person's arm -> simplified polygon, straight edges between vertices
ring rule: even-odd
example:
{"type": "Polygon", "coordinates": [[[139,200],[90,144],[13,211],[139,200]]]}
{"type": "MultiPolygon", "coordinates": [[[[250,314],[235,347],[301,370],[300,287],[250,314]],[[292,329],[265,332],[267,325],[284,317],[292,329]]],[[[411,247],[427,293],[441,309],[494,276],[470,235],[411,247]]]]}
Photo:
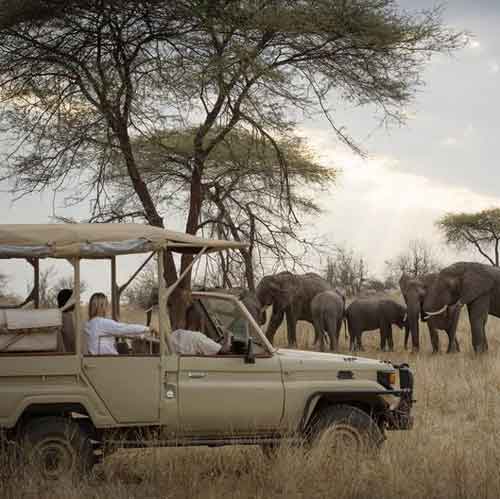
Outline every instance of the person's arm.
{"type": "Polygon", "coordinates": [[[232,336],[231,332],[227,330],[224,330],[224,336],[221,349],[220,349],[218,353],[225,353],[230,352],[231,348],[231,344],[232,336]]]}
{"type": "Polygon", "coordinates": [[[149,328],[146,326],[138,324],[130,324],[118,322],[111,319],[107,319],[103,318],[101,321],[101,325],[103,333],[118,336],[130,335],[131,336],[138,335],[142,335],[149,332],[149,328]]]}
{"type": "Polygon", "coordinates": [[[198,332],[191,332],[196,334],[196,348],[201,355],[215,355],[219,353],[223,353],[222,350],[224,346],[216,342],[202,333],[198,332]]]}

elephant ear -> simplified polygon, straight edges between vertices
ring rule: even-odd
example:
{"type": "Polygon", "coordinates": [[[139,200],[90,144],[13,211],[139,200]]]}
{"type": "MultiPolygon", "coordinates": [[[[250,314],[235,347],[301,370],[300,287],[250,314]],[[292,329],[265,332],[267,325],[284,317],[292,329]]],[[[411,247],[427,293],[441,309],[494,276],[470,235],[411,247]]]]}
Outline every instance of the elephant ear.
{"type": "Polygon", "coordinates": [[[276,305],[281,308],[286,308],[289,304],[289,294],[286,288],[283,288],[279,283],[275,282],[269,282],[269,291],[273,299],[273,305],[276,305]]]}
{"type": "Polygon", "coordinates": [[[481,296],[488,293],[494,285],[494,279],[487,272],[477,269],[470,269],[465,271],[462,278],[460,295],[459,299],[462,304],[469,304],[481,296]]]}

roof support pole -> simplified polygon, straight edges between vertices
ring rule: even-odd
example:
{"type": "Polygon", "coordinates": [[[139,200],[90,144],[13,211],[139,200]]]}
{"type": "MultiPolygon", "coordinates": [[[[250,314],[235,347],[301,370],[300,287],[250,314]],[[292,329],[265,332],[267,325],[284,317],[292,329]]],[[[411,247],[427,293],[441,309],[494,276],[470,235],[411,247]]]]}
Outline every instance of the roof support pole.
{"type": "Polygon", "coordinates": [[[81,296],[80,295],[80,259],[76,257],[70,260],[74,270],[74,286],[72,298],[74,298],[75,305],[74,308],[74,325],[76,336],[75,347],[77,358],[87,351],[84,345],[84,336],[82,328],[82,319],[80,305],[81,296]]]}
{"type": "Polygon", "coordinates": [[[120,294],[118,289],[117,280],[117,276],[116,257],[112,256],[110,259],[111,263],[111,295],[112,317],[115,320],[119,320],[120,312],[120,294]]]}
{"type": "Polygon", "coordinates": [[[157,252],[158,266],[158,289],[159,293],[158,298],[159,325],[160,343],[160,354],[162,357],[168,353],[172,353],[168,341],[169,335],[171,332],[171,327],[169,315],[167,311],[167,298],[168,300],[166,282],[164,274],[164,253],[166,250],[162,249],[157,252]]]}

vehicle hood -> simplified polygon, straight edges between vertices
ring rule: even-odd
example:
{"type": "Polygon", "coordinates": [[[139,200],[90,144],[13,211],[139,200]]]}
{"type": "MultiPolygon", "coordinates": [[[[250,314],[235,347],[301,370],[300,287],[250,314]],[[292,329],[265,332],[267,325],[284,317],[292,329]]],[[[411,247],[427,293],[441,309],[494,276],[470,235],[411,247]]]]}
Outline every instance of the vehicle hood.
{"type": "Polygon", "coordinates": [[[279,356],[283,366],[301,370],[318,370],[347,369],[355,371],[361,370],[382,371],[394,371],[392,364],[381,360],[354,356],[347,354],[338,354],[280,348],[275,352],[279,356]]]}

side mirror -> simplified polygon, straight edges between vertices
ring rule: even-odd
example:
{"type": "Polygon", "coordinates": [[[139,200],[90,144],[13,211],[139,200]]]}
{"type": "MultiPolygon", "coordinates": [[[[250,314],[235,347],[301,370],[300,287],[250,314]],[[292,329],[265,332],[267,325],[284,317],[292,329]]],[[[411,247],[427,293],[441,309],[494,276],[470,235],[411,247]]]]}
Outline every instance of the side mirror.
{"type": "Polygon", "coordinates": [[[255,357],[256,359],[255,353],[253,347],[253,343],[251,338],[249,338],[248,341],[248,346],[247,351],[245,357],[245,364],[255,364],[255,357]]]}

